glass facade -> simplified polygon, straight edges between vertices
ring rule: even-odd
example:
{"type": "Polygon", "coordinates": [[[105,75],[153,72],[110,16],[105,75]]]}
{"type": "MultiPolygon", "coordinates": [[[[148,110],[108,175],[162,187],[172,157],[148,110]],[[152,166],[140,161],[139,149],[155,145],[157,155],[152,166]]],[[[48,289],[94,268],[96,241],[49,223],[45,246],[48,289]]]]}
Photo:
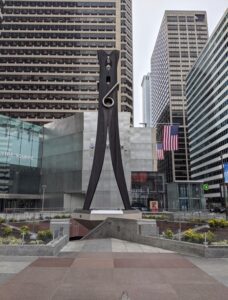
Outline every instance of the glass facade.
{"type": "Polygon", "coordinates": [[[203,184],[202,182],[193,182],[189,181],[189,182],[186,181],[184,182],[167,183],[167,191],[168,209],[171,211],[188,211],[205,209],[205,200],[203,190],[202,188],[203,184]]]}
{"type": "Polygon", "coordinates": [[[187,100],[188,128],[189,135],[190,155],[191,177],[194,180],[202,180],[209,185],[209,189],[204,193],[208,203],[218,203],[225,206],[225,200],[221,193],[223,181],[223,163],[228,163],[228,108],[227,85],[227,78],[228,70],[227,59],[228,49],[227,45],[228,41],[227,33],[228,23],[228,10],[227,10],[210,38],[207,44],[188,75],[186,88],[187,100]]]}
{"type": "Polygon", "coordinates": [[[19,119],[14,119],[0,115],[0,200],[0,209],[5,208],[9,208],[15,206],[17,207],[34,206],[36,202],[24,201],[25,199],[19,199],[21,194],[22,198],[26,198],[27,194],[34,195],[35,199],[39,193],[40,172],[41,156],[42,148],[41,144],[42,136],[42,127],[24,122],[19,119]]]}
{"type": "Polygon", "coordinates": [[[159,207],[160,208],[164,208],[165,206],[165,195],[164,176],[163,174],[159,174],[156,172],[132,172],[131,175],[131,185],[132,183],[131,189],[132,203],[139,203],[144,205],[149,208],[149,202],[152,201],[158,201],[159,207]]]}

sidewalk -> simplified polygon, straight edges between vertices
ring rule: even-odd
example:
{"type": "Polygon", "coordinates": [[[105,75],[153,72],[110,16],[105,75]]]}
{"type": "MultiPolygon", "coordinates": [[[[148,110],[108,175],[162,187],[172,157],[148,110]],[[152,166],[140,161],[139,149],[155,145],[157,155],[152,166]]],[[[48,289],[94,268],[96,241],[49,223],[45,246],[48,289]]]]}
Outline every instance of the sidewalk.
{"type": "Polygon", "coordinates": [[[191,257],[187,257],[161,249],[113,239],[101,239],[69,242],[62,250],[59,257],[35,258],[24,258],[20,261],[11,259],[12,265],[7,267],[12,268],[14,264],[19,273],[0,285],[0,300],[28,300],[32,299],[53,300],[117,300],[121,299],[136,300],[220,300],[227,300],[228,288],[220,282],[228,283],[227,259],[214,260],[191,257]],[[219,269],[223,264],[223,268],[219,273],[219,269]]]}

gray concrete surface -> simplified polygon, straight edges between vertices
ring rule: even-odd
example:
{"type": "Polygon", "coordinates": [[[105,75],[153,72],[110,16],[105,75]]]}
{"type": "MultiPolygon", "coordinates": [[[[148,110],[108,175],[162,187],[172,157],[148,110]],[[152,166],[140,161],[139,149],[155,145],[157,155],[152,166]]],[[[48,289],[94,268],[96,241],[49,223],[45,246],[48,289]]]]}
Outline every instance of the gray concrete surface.
{"type": "Polygon", "coordinates": [[[176,252],[188,255],[193,255],[211,258],[228,258],[228,246],[206,246],[199,244],[174,240],[167,239],[150,235],[144,236],[142,232],[140,232],[138,222],[137,220],[133,220],[116,218],[108,218],[101,223],[87,234],[87,235],[83,237],[83,240],[91,239],[114,238],[128,241],[136,243],[143,244],[176,252]]]}
{"type": "Polygon", "coordinates": [[[131,300],[149,300],[153,299],[158,300],[172,299],[177,300],[213,300],[217,298],[221,300],[227,299],[228,291],[228,259],[213,259],[197,257],[182,256],[163,249],[116,239],[96,239],[92,240],[71,241],[62,249],[58,257],[47,258],[27,257],[8,257],[0,256],[0,300],[25,300],[36,299],[50,300],[73,299],[87,300],[94,299],[121,299],[120,295],[126,290],[131,300]]]}
{"type": "MultiPolygon", "coordinates": [[[[192,257],[188,257],[188,258],[191,262],[209,275],[211,276],[228,287],[228,258],[206,258],[192,257]]],[[[228,300],[228,295],[227,298],[228,300]]]]}
{"type": "Polygon", "coordinates": [[[0,285],[7,281],[9,279],[13,277],[13,276],[21,271],[31,264],[33,261],[37,259],[37,257],[35,256],[29,256],[25,257],[17,256],[0,256],[0,285]]]}
{"type": "Polygon", "coordinates": [[[72,241],[68,243],[65,247],[63,247],[59,254],[59,255],[63,255],[63,253],[70,252],[122,252],[127,253],[125,252],[150,253],[173,253],[170,251],[166,250],[155,247],[130,242],[116,239],[100,239],[98,240],[88,240],[72,241]]]}

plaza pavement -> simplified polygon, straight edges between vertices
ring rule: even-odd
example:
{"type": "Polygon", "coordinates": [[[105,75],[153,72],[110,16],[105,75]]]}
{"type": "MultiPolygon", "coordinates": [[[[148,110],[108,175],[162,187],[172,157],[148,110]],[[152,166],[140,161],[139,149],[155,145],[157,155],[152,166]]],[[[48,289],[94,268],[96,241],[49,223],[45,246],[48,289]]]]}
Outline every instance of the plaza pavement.
{"type": "Polygon", "coordinates": [[[228,259],[208,259],[184,256],[158,248],[112,239],[101,239],[70,242],[63,248],[58,257],[0,257],[0,300],[34,300],[38,299],[47,300],[116,300],[120,299],[125,300],[211,300],[217,299],[222,300],[228,300],[228,259]]]}

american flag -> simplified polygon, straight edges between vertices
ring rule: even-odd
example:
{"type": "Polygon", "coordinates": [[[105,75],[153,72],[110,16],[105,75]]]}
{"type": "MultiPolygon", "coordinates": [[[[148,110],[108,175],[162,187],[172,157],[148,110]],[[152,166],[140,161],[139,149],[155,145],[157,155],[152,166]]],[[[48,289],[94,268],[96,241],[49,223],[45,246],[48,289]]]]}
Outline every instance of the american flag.
{"type": "Polygon", "coordinates": [[[163,145],[164,145],[163,149],[166,151],[178,150],[178,132],[179,126],[177,125],[166,125],[164,126],[163,139],[163,145]]]}
{"type": "Polygon", "coordinates": [[[164,160],[164,154],[163,145],[164,144],[160,143],[159,144],[158,143],[156,148],[158,149],[156,149],[157,153],[157,159],[160,160],[164,160]]]}

